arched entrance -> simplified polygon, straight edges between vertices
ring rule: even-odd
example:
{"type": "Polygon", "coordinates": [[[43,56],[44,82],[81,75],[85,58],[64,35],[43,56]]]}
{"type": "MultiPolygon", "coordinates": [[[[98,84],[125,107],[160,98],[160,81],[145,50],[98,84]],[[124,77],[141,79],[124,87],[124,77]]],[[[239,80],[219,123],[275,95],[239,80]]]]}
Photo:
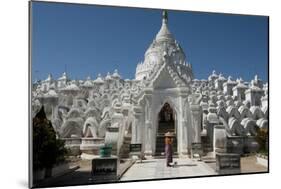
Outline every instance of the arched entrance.
{"type": "Polygon", "coordinates": [[[155,155],[158,156],[164,155],[165,149],[165,133],[170,132],[174,133],[173,142],[173,149],[174,155],[177,151],[177,147],[176,128],[176,123],[175,125],[176,116],[175,112],[169,104],[170,103],[165,103],[161,109],[158,115],[158,126],[156,142],[156,146],[155,155]]]}

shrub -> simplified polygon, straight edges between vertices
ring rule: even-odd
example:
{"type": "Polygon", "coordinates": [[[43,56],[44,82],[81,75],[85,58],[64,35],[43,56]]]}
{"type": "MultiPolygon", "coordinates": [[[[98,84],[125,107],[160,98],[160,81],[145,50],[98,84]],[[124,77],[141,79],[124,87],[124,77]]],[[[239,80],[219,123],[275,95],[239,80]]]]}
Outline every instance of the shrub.
{"type": "Polygon", "coordinates": [[[266,129],[259,129],[261,128],[257,129],[257,134],[256,139],[260,146],[259,151],[259,153],[261,153],[265,155],[269,154],[268,153],[268,148],[267,150],[268,142],[268,130],[266,129]]]}
{"type": "Polygon", "coordinates": [[[33,169],[34,171],[44,169],[42,168],[50,169],[56,164],[65,161],[65,156],[67,152],[67,151],[64,146],[64,141],[61,140],[56,138],[56,134],[52,126],[51,121],[48,120],[45,113],[43,105],[40,110],[33,119],[33,169]]]}

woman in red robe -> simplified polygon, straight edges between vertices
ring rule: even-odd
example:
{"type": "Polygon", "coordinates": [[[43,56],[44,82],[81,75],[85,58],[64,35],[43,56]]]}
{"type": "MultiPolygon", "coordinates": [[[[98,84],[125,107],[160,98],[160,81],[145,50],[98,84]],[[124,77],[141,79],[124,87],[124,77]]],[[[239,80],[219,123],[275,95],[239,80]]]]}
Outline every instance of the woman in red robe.
{"type": "Polygon", "coordinates": [[[169,132],[168,131],[165,135],[165,151],[166,161],[166,165],[167,167],[171,167],[170,163],[174,162],[173,161],[173,151],[172,146],[173,140],[172,136],[173,138],[173,134],[169,132]]]}

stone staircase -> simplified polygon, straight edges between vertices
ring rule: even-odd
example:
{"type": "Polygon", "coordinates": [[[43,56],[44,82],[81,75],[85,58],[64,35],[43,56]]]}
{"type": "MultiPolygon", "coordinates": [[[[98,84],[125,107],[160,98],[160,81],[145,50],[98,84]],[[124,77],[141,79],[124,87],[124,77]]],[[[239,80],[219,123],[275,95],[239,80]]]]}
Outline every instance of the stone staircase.
{"type": "MultiPolygon", "coordinates": [[[[167,132],[171,132],[175,133],[174,124],[174,122],[159,122],[158,132],[157,134],[156,143],[156,147],[155,156],[163,156],[165,152],[165,133],[167,132]]],[[[174,154],[177,154],[177,139],[175,135],[173,138],[173,150],[174,154]]]]}
{"type": "Polygon", "coordinates": [[[120,149],[119,156],[120,159],[128,159],[129,157],[130,149],[131,139],[131,135],[128,135],[124,136],[124,138],[123,143],[120,149]]]}

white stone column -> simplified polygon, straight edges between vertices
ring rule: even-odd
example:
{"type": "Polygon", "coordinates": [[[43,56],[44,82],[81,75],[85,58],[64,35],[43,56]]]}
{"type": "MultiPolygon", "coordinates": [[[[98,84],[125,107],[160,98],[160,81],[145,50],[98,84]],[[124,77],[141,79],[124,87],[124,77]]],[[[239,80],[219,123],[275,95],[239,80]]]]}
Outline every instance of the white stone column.
{"type": "Polygon", "coordinates": [[[188,143],[189,145],[188,138],[188,131],[189,133],[188,125],[186,120],[181,120],[183,121],[177,122],[179,123],[180,137],[178,145],[179,145],[179,149],[180,155],[187,155],[188,153],[188,143]]]}
{"type": "Polygon", "coordinates": [[[264,96],[261,98],[262,107],[268,107],[268,95],[264,96]]]}
{"type": "Polygon", "coordinates": [[[233,81],[228,82],[230,81],[226,82],[223,84],[223,91],[225,95],[231,95],[232,97],[233,93],[233,87],[235,87],[236,83],[233,81]]]}
{"type": "Polygon", "coordinates": [[[188,112],[184,110],[188,108],[186,107],[185,106],[184,99],[186,99],[182,96],[180,96],[179,99],[179,111],[177,115],[178,134],[178,151],[180,155],[184,155],[183,156],[188,154],[188,150],[189,142],[188,135],[189,131],[187,118],[188,116],[186,115],[187,113],[188,112]]]}
{"type": "Polygon", "coordinates": [[[186,105],[187,113],[186,111],[188,122],[188,151],[191,152],[191,146],[192,142],[200,142],[201,140],[201,133],[202,113],[202,109],[200,105],[201,100],[202,98],[202,94],[200,93],[192,93],[188,98],[189,103],[186,105]]]}
{"type": "Polygon", "coordinates": [[[201,142],[201,134],[200,136],[201,131],[202,115],[202,109],[200,105],[190,105],[191,112],[192,118],[192,142],[196,142],[197,143],[201,142]]]}
{"type": "Polygon", "coordinates": [[[152,156],[153,153],[152,148],[153,150],[152,144],[153,146],[153,138],[152,121],[152,101],[151,97],[149,98],[147,98],[145,106],[145,139],[145,155],[148,156],[152,156]]]}
{"type": "Polygon", "coordinates": [[[254,88],[249,88],[249,89],[245,91],[246,100],[250,101],[252,107],[253,106],[260,106],[261,104],[261,98],[264,92],[262,92],[264,91],[260,89],[256,87],[257,88],[252,89],[254,88]]]}
{"type": "Polygon", "coordinates": [[[146,121],[145,124],[146,129],[145,142],[145,155],[148,156],[152,156],[153,152],[152,151],[152,131],[153,133],[152,128],[152,123],[150,121],[146,121]]]}
{"type": "Polygon", "coordinates": [[[213,143],[214,139],[214,126],[219,124],[219,119],[217,115],[217,111],[215,107],[209,107],[208,111],[209,111],[208,115],[207,116],[207,136],[210,143],[213,143]]]}
{"type": "Polygon", "coordinates": [[[112,154],[114,155],[118,155],[119,153],[119,149],[121,146],[119,139],[119,126],[122,125],[124,118],[122,113],[121,112],[121,105],[118,101],[118,103],[116,103],[114,109],[114,113],[112,117],[111,124],[111,126],[107,128],[107,130],[105,136],[105,144],[111,144],[112,146],[112,154]]]}
{"type": "Polygon", "coordinates": [[[51,116],[51,121],[55,120],[56,116],[55,118],[56,112],[55,113],[56,109],[56,108],[55,104],[51,104],[52,113],[51,116]]]}
{"type": "Polygon", "coordinates": [[[138,120],[135,114],[134,117],[135,117],[133,122],[132,125],[132,134],[131,143],[133,144],[137,143],[137,132],[138,120]]]}
{"type": "Polygon", "coordinates": [[[141,107],[137,106],[135,106],[133,112],[134,110],[133,116],[134,114],[134,120],[132,124],[132,138],[131,143],[133,144],[137,143],[141,143],[141,132],[140,134],[141,128],[140,129],[141,125],[141,107]]]}
{"type": "Polygon", "coordinates": [[[217,152],[222,153],[226,153],[227,141],[227,137],[225,127],[222,125],[215,125],[214,128],[214,138],[213,143],[214,155],[217,152]]]}

